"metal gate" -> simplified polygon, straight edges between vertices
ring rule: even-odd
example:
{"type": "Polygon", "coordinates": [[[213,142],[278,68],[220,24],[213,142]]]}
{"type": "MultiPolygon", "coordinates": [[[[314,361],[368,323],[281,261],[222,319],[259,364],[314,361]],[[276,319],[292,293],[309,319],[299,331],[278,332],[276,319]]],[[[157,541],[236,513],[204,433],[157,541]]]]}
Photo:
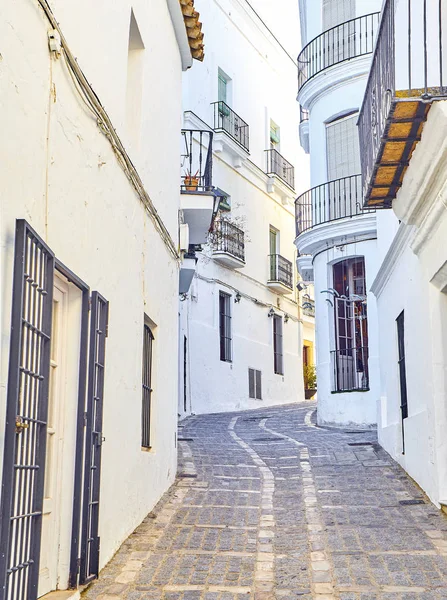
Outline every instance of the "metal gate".
{"type": "Polygon", "coordinates": [[[108,322],[108,302],[97,292],[92,292],[90,339],[89,375],[86,419],[85,446],[84,491],[82,524],[82,543],[81,548],[80,583],[84,584],[97,577],[99,570],[99,556],[100,542],[98,533],[99,517],[101,450],[103,439],[102,430],[104,386],[105,346],[108,322]]]}
{"type": "Polygon", "coordinates": [[[37,597],[44,486],[48,404],[54,268],[54,256],[51,250],[24,220],[18,220],[16,226],[12,312],[3,473],[2,484],[0,557],[0,582],[3,600],[33,600],[37,597]]]}

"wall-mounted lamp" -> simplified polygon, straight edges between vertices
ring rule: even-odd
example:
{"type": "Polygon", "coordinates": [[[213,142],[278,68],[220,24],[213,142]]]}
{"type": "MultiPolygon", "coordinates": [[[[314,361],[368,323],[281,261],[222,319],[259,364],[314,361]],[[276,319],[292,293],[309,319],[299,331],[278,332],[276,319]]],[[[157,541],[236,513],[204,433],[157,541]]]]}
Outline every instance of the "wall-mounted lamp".
{"type": "Polygon", "coordinates": [[[288,322],[290,317],[288,317],[290,316],[286,313],[284,317],[284,322],[286,323],[288,322]]]}
{"type": "Polygon", "coordinates": [[[297,283],[296,287],[300,292],[307,288],[307,285],[303,282],[301,281],[297,283]]]}
{"type": "Polygon", "coordinates": [[[240,303],[241,299],[241,295],[238,291],[235,296],[234,301],[236,303],[240,303]]]}
{"type": "Polygon", "coordinates": [[[276,313],[275,312],[273,308],[271,308],[268,313],[268,316],[269,318],[275,316],[276,313]]]}

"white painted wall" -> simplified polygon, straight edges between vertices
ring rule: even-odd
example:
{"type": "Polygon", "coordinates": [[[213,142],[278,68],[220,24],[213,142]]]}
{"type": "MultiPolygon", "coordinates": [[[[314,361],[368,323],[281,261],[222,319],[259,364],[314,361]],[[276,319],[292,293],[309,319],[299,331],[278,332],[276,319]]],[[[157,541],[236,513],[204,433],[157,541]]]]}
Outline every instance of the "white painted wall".
{"type": "MultiPolygon", "coordinates": [[[[222,69],[231,79],[229,104],[250,126],[250,155],[243,159],[240,168],[236,168],[232,157],[226,148],[214,154],[213,183],[231,196],[232,209],[230,218],[245,231],[246,265],[236,271],[220,265],[210,257],[210,248],[204,250],[197,267],[197,277],[193,282],[188,300],[181,302],[179,413],[184,414],[183,359],[183,334],[188,338],[187,397],[187,412],[200,413],[246,409],[304,400],[302,369],[302,327],[298,320],[299,315],[296,289],[284,298],[266,287],[269,276],[269,225],[280,231],[280,254],[295,264],[296,251],[293,244],[295,228],[293,203],[298,191],[308,188],[306,157],[300,148],[298,139],[299,109],[296,103],[296,74],[295,56],[290,57],[246,3],[238,0],[197,0],[196,5],[207,28],[207,57],[204,63],[184,75],[183,109],[194,113],[208,125],[213,128],[213,114],[211,103],[217,101],[218,68],[222,69]],[[283,187],[269,192],[269,178],[265,175],[266,162],[265,151],[269,146],[270,118],[279,126],[281,133],[281,154],[295,166],[296,192],[283,187]],[[232,303],[233,363],[220,362],[219,347],[218,299],[220,288],[235,296],[237,290],[243,295],[240,303],[232,303]],[[273,305],[278,313],[291,315],[284,328],[285,377],[273,374],[273,324],[267,313],[273,305]],[[263,401],[249,400],[248,367],[262,370],[263,401]]],[[[284,11],[277,11],[274,18],[261,0],[252,4],[269,28],[288,51],[296,45],[298,26],[297,8],[293,2],[285,3],[284,11]]]]}
{"type": "MultiPolygon", "coordinates": [[[[141,521],[175,478],[176,452],[175,448],[177,376],[172,357],[177,355],[178,266],[165,247],[118,162],[111,147],[77,93],[63,60],[50,59],[47,39],[48,23],[35,1],[19,0],[5,7],[0,21],[2,41],[2,78],[0,100],[2,131],[0,174],[2,203],[1,224],[1,400],[0,447],[2,452],[8,363],[15,219],[26,218],[62,262],[110,302],[109,336],[107,340],[102,463],[100,527],[102,567],[112,556],[122,542],[141,521]],[[141,451],[141,368],[144,312],[157,324],[155,332],[153,414],[153,450],[141,451]]],[[[153,201],[174,240],[178,239],[179,177],[179,134],[181,126],[181,58],[165,0],[134,0],[112,4],[103,0],[91,4],[85,0],[65,2],[56,1],[51,4],[69,45],[126,144],[129,138],[125,129],[127,52],[131,7],[133,8],[145,47],[143,67],[141,126],[138,145],[127,146],[153,201]]],[[[63,493],[65,525],[71,527],[72,492],[69,486],[63,493]]],[[[67,431],[67,439],[73,463],[73,431],[67,431]]],[[[67,566],[61,572],[60,588],[67,586],[67,566]]],[[[61,559],[66,565],[68,548],[63,546],[61,559]]]]}
{"type": "Polygon", "coordinates": [[[393,209],[402,222],[374,283],[373,290],[377,297],[379,320],[381,384],[381,402],[379,424],[379,438],[382,445],[408,472],[436,504],[447,504],[447,447],[445,433],[447,422],[446,408],[447,386],[447,246],[447,221],[445,181],[446,163],[447,102],[438,102],[431,108],[419,143],[411,159],[402,187],[393,203],[393,209]],[[397,331],[395,319],[405,310],[405,356],[409,417],[404,421],[405,451],[403,455],[399,373],[397,363],[397,331]]]}

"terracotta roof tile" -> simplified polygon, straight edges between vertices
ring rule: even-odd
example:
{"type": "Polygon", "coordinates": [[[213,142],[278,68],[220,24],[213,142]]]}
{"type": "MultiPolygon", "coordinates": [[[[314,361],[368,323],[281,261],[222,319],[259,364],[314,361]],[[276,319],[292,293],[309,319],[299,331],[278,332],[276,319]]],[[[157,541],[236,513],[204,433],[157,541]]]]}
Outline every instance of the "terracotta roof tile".
{"type": "Polygon", "coordinates": [[[189,44],[193,58],[202,62],[204,58],[204,46],[203,41],[204,35],[202,32],[202,24],[199,20],[200,14],[194,9],[194,0],[179,0],[181,6],[188,38],[189,44]]]}

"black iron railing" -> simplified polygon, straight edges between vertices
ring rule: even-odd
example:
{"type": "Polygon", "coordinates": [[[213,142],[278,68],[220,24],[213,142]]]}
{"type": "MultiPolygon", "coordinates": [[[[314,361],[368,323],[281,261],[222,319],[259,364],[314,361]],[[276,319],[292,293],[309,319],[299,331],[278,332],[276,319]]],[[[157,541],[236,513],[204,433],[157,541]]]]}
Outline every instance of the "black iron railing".
{"type": "Polygon", "coordinates": [[[266,168],[266,173],[269,175],[276,175],[294,190],[295,177],[294,179],[294,166],[290,163],[275,149],[269,149],[264,152],[266,152],[266,159],[267,163],[266,168]]]}
{"type": "Polygon", "coordinates": [[[363,190],[366,195],[379,156],[384,135],[388,127],[393,105],[400,101],[422,100],[426,102],[447,97],[447,50],[445,24],[447,16],[447,8],[444,2],[421,0],[408,0],[398,3],[393,0],[387,0],[384,6],[376,46],[358,123],[360,139],[363,190]]]}
{"type": "Polygon", "coordinates": [[[300,124],[309,120],[309,111],[305,109],[300,105],[300,124]]]}
{"type": "Polygon", "coordinates": [[[269,256],[270,265],[269,276],[269,282],[277,282],[281,283],[287,287],[291,289],[293,288],[293,277],[292,262],[282,256],[278,254],[273,254],[269,256]]]}
{"type": "Polygon", "coordinates": [[[348,348],[340,350],[331,351],[331,359],[333,378],[332,392],[355,391],[369,391],[368,351],[368,347],[361,347],[359,348],[348,348]]]}
{"type": "Polygon", "coordinates": [[[304,47],[298,57],[298,86],[299,90],[311,79],[322,71],[341,62],[372,53],[374,49],[375,40],[380,18],[380,13],[376,12],[347,21],[324,32],[315,38],[304,47]]]}
{"type": "Polygon", "coordinates": [[[213,190],[212,179],[212,154],[213,132],[204,130],[191,130],[183,129],[182,134],[184,151],[182,157],[181,191],[184,193],[192,192],[210,192],[213,190]]]}
{"type": "Polygon", "coordinates": [[[315,187],[307,191],[295,200],[296,234],[298,235],[320,224],[375,211],[372,209],[362,209],[363,203],[361,179],[361,175],[353,175],[353,176],[337,179],[315,187]]]}
{"type": "Polygon", "coordinates": [[[214,131],[224,131],[237,142],[246,150],[249,151],[249,125],[240,117],[223,101],[213,103],[214,111],[214,131]]]}
{"type": "Polygon", "coordinates": [[[223,252],[231,255],[245,262],[245,252],[244,231],[227,221],[220,220],[215,222],[213,234],[213,252],[223,252]]]}

